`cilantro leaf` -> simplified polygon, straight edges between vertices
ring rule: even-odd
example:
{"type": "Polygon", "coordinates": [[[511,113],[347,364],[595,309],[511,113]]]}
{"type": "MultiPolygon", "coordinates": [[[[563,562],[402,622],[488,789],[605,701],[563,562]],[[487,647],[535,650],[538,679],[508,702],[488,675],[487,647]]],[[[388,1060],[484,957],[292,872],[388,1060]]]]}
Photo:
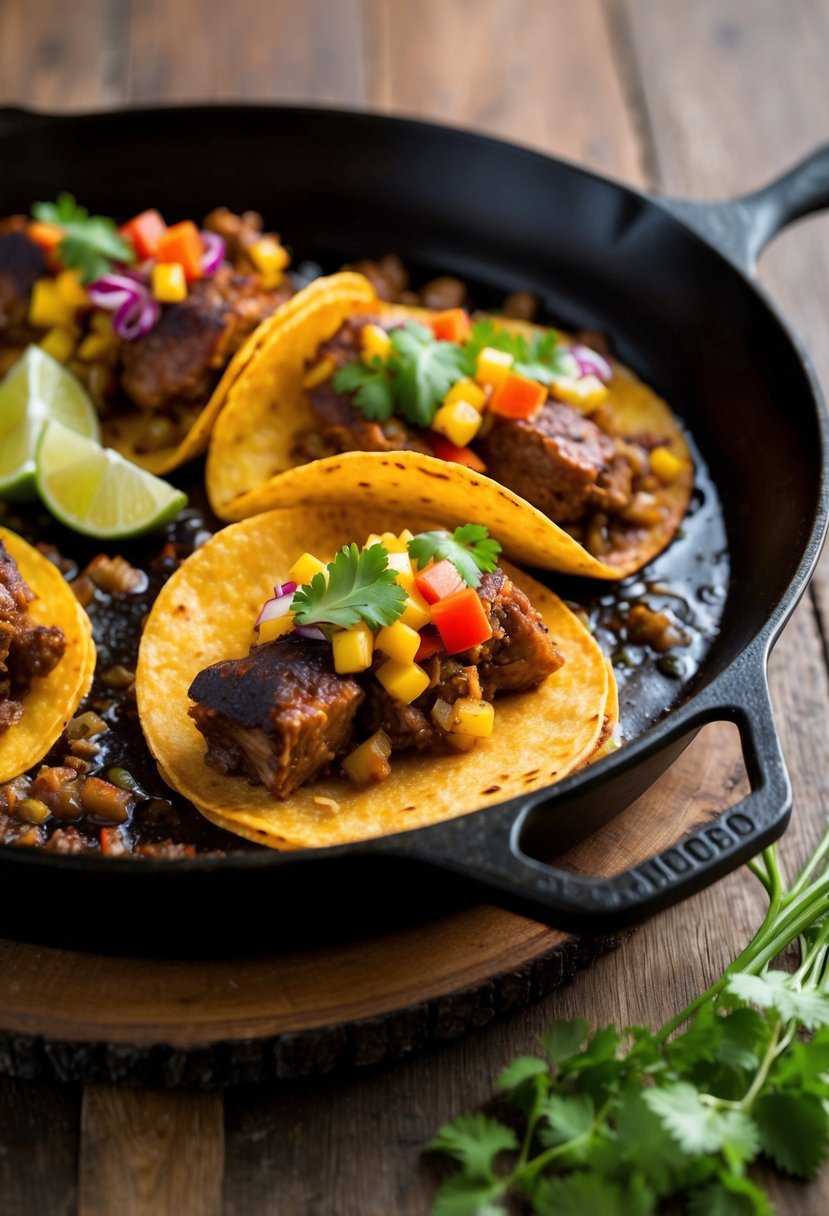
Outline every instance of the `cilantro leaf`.
{"type": "Polygon", "coordinates": [[[736,1109],[722,1110],[703,1102],[699,1091],[688,1082],[679,1082],[648,1090],[644,1094],[644,1100],[653,1113],[660,1119],[682,1149],[689,1154],[717,1153],[727,1148],[734,1154],[749,1160],[757,1154],[759,1147],[759,1134],[755,1125],[748,1115],[736,1109]]]}
{"type": "Polygon", "coordinates": [[[565,1097],[553,1093],[541,1104],[541,1114],[546,1124],[540,1131],[540,1139],[545,1146],[560,1145],[584,1135],[591,1129],[595,1115],[595,1107],[590,1097],[586,1095],[576,1095],[565,1097]]]}
{"type": "Polygon", "coordinates": [[[688,1159],[659,1119],[648,1107],[640,1092],[634,1092],[623,1099],[618,1111],[615,1139],[600,1146],[593,1165],[615,1175],[638,1169],[658,1196],[663,1197],[673,1193],[683,1179],[688,1165],[688,1159]]]}
{"type": "Polygon", "coordinates": [[[471,1181],[462,1174],[455,1174],[445,1180],[438,1191],[432,1211],[432,1216],[507,1216],[507,1209],[495,1201],[504,1189],[499,1185],[471,1181]]]}
{"type": "Polygon", "coordinates": [[[65,234],[57,250],[61,261],[67,267],[78,270],[83,283],[90,283],[108,272],[114,262],[131,263],[135,261],[133,246],[119,235],[114,219],[101,216],[90,216],[87,209],[79,205],[70,193],[65,192],[58,196],[57,203],[34,203],[32,213],[36,219],[60,227],[65,234]]]}
{"type": "Polygon", "coordinates": [[[790,973],[771,969],[761,976],[737,973],[729,978],[727,986],[729,992],[762,1008],[773,1008],[786,1020],[797,1019],[807,1030],[829,1025],[829,997],[817,991],[802,991],[796,988],[790,973]]]}
{"type": "Polygon", "coordinates": [[[764,1192],[747,1178],[727,1173],[723,1171],[716,1182],[702,1188],[694,1190],[689,1197],[688,1216],[773,1216],[773,1209],[764,1192]]]}
{"type": "Polygon", "coordinates": [[[548,1073],[548,1064],[538,1056],[522,1056],[515,1059],[501,1071],[496,1081],[497,1089],[507,1092],[515,1089],[531,1078],[548,1073]]]}
{"type": "Polygon", "coordinates": [[[482,572],[490,572],[496,569],[498,556],[502,548],[496,540],[490,538],[486,526],[476,524],[466,524],[456,528],[452,534],[441,531],[431,531],[417,534],[408,544],[408,552],[422,570],[432,560],[448,559],[456,568],[466,584],[475,588],[480,585],[482,572]]]}
{"type": "Polygon", "coordinates": [[[539,1044],[553,1064],[559,1064],[563,1061],[577,1054],[589,1030],[589,1024],[585,1019],[579,1018],[569,1021],[560,1019],[553,1022],[545,1033],[539,1037],[539,1044]]]}
{"type": "Polygon", "coordinates": [[[430,329],[414,323],[408,323],[389,332],[394,353],[388,364],[394,378],[397,412],[412,425],[418,427],[430,427],[437,411],[450,388],[464,375],[467,365],[466,348],[446,341],[437,340],[430,329]]]}
{"type": "Polygon", "coordinates": [[[641,1180],[624,1188],[593,1173],[578,1171],[563,1177],[544,1178],[533,1195],[533,1211],[539,1216],[585,1216],[589,1213],[604,1216],[648,1216],[655,1211],[655,1198],[641,1180]]]}
{"type": "Polygon", "coordinates": [[[448,1154],[460,1163],[465,1177],[473,1181],[491,1182],[494,1178],[494,1162],[500,1152],[518,1148],[518,1142],[514,1130],[478,1111],[463,1115],[441,1127],[429,1147],[433,1150],[448,1154]]]}
{"type": "Polygon", "coordinates": [[[778,1168],[790,1174],[809,1179],[814,1178],[826,1157],[829,1138],[829,1116],[823,1104],[816,1098],[807,1094],[772,1093],[760,1097],[753,1106],[752,1113],[759,1129],[762,1151],[773,1159],[778,1168]]]}
{"type": "Polygon", "coordinates": [[[351,627],[363,620],[373,631],[393,623],[404,611],[407,593],[396,581],[397,572],[388,567],[388,554],[384,546],[375,544],[362,551],[353,543],[342,548],[327,567],[328,580],[321,571],[294,593],[292,606],[297,624],[304,626],[315,625],[351,627]]]}
{"type": "Polygon", "coordinates": [[[358,361],[345,364],[337,370],[332,378],[332,385],[337,393],[354,393],[354,402],[368,420],[385,421],[391,417],[394,409],[394,397],[392,383],[380,360],[375,358],[370,366],[358,361]]]}
{"type": "Polygon", "coordinates": [[[484,318],[473,325],[466,347],[469,370],[474,370],[475,362],[481,350],[488,347],[510,354],[514,359],[513,367],[516,372],[548,385],[558,376],[573,375],[572,358],[567,351],[560,336],[555,330],[547,329],[528,337],[523,334],[512,333],[500,327],[491,318],[484,318]]]}

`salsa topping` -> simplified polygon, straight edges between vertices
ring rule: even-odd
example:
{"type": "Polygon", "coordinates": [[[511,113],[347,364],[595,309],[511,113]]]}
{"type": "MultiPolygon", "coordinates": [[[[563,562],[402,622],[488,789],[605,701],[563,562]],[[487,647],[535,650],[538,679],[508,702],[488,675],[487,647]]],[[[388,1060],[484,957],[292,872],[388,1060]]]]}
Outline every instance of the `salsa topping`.
{"type": "Polygon", "coordinates": [[[216,663],[201,672],[190,687],[191,715],[209,743],[206,763],[226,773],[240,772],[283,799],[337,762],[352,782],[359,785],[383,779],[390,771],[389,756],[393,750],[468,750],[476,739],[491,735],[495,721],[491,698],[502,691],[524,691],[535,687],[564,662],[536,611],[496,564],[500,547],[481,525],[463,525],[452,534],[436,532],[373,535],[361,551],[355,543],[342,548],[328,565],[305,553],[290,571],[291,580],[278,585],[256,621],[256,638],[248,657],[216,663]],[[307,573],[311,581],[299,586],[296,579],[307,573]]]}

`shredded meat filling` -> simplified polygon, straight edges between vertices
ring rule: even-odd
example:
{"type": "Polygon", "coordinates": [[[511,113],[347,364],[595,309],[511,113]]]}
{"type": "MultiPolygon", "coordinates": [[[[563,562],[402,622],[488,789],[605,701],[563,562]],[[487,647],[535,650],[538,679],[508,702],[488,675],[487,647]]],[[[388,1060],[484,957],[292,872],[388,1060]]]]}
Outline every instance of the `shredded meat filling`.
{"type": "Polygon", "coordinates": [[[66,647],[65,636],[58,627],[32,626],[28,619],[28,605],[34,597],[21,575],[16,563],[0,540],[0,733],[21,719],[25,709],[25,697],[36,679],[48,674],[62,658],[66,647]]]}

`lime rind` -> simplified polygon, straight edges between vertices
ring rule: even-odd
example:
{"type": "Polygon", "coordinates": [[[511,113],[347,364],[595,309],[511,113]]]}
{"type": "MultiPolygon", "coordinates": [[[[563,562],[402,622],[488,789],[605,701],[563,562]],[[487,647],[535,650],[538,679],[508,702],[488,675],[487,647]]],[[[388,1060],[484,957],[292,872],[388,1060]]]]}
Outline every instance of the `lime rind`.
{"type": "Polygon", "coordinates": [[[102,540],[134,537],[161,526],[175,517],[187,503],[186,495],[166,482],[127,460],[111,449],[104,449],[93,440],[83,437],[53,420],[43,428],[36,450],[36,486],[44,505],[61,522],[76,531],[102,540]]]}
{"type": "Polygon", "coordinates": [[[0,494],[9,499],[27,499],[35,496],[35,449],[46,421],[54,419],[72,431],[97,441],[101,437],[97,413],[87,393],[76,377],[37,345],[30,345],[0,384],[0,494]]]}

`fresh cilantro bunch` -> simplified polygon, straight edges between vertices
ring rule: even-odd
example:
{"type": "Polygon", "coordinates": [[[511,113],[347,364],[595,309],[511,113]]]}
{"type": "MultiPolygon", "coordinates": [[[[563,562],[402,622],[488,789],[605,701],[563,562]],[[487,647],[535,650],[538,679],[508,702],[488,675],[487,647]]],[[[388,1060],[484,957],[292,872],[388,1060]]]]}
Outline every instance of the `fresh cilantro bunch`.
{"type": "Polygon", "coordinates": [[[350,628],[363,621],[374,631],[391,624],[404,612],[407,592],[396,582],[397,571],[388,567],[388,552],[382,544],[375,544],[362,551],[353,543],[342,548],[327,567],[328,578],[321,571],[315,575],[310,583],[299,587],[293,595],[291,607],[297,624],[303,626],[319,625],[325,633],[335,626],[350,628]]]}
{"type": "Polygon", "coordinates": [[[505,1216],[517,1203],[538,1216],[651,1216],[666,1200],[681,1200],[689,1216],[772,1216],[767,1194],[747,1175],[748,1167],[762,1155],[787,1174],[813,1179],[829,1148],[829,876],[822,868],[829,851],[829,831],[790,888],[785,889],[775,846],[750,865],[769,896],[769,910],[755,937],[716,983],[661,1029],[605,1027],[590,1033],[586,1020],[556,1021],[540,1041],[541,1055],[519,1057],[503,1070],[496,1083],[510,1114],[507,1122],[479,1112],[460,1116],[440,1129],[430,1147],[453,1158],[460,1167],[439,1189],[432,1216],[505,1216]],[[794,974],[769,968],[776,956],[799,937],[801,962],[794,974]]]}
{"type": "Polygon", "coordinates": [[[501,545],[490,537],[486,527],[478,524],[467,524],[457,527],[452,534],[444,531],[431,531],[418,534],[408,544],[408,552],[422,570],[431,561],[449,560],[456,568],[467,585],[476,588],[481,584],[481,573],[495,571],[501,545]]]}
{"type": "Polygon", "coordinates": [[[557,331],[547,330],[529,338],[500,329],[492,319],[486,318],[472,325],[468,341],[463,345],[436,339],[431,329],[412,321],[390,330],[391,354],[385,361],[376,357],[367,364],[360,360],[345,364],[337,370],[332,379],[334,391],[353,394],[354,403],[368,419],[383,422],[395,414],[416,428],[429,428],[449,389],[460,379],[474,374],[478,353],[487,346],[512,354],[516,372],[547,384],[558,376],[573,374],[557,331]]]}
{"type": "Polygon", "coordinates": [[[85,284],[92,282],[108,272],[114,262],[129,264],[136,260],[132,245],[119,236],[114,219],[101,216],[90,216],[88,210],[78,204],[72,194],[64,192],[59,195],[56,203],[37,202],[31,207],[34,218],[62,229],[65,234],[58,248],[58,255],[63,265],[80,272],[81,281],[85,284]]]}

